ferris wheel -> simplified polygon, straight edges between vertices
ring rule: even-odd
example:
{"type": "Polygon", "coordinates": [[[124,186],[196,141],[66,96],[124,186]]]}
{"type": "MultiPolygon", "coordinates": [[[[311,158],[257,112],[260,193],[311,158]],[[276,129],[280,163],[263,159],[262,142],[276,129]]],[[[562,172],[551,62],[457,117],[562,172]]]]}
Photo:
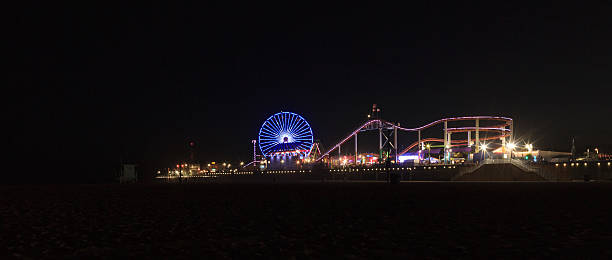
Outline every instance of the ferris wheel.
{"type": "Polygon", "coordinates": [[[260,129],[258,138],[260,150],[264,156],[270,156],[275,154],[298,153],[307,156],[309,153],[313,144],[313,132],[308,122],[301,116],[295,113],[289,112],[280,112],[271,116],[265,121],[260,129]]]}

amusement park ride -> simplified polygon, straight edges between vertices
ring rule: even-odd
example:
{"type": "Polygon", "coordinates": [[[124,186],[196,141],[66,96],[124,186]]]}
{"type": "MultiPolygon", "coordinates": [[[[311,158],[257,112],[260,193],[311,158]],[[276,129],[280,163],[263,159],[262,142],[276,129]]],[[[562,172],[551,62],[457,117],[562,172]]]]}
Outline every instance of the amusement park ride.
{"type": "Polygon", "coordinates": [[[416,148],[416,157],[415,162],[419,163],[423,158],[424,152],[431,142],[441,142],[444,154],[443,163],[450,163],[450,158],[454,147],[464,146],[469,148],[475,155],[487,148],[482,142],[490,140],[500,140],[504,155],[510,155],[513,147],[513,119],[507,117],[491,116],[471,116],[444,118],[416,128],[405,128],[398,123],[394,123],[378,118],[380,110],[374,105],[368,118],[375,117],[366,121],[324,153],[321,153],[318,142],[314,142],[312,129],[307,121],[300,115],[290,112],[279,112],[269,117],[263,124],[259,132],[258,140],[253,140],[254,150],[253,161],[245,166],[260,164],[261,167],[283,168],[301,164],[328,161],[332,153],[337,150],[340,155],[342,145],[354,138],[354,164],[358,163],[358,134],[367,131],[378,131],[378,157],[380,161],[386,160],[394,162],[400,162],[400,157],[416,148]],[[398,140],[398,132],[409,132],[418,134],[416,140],[400,151],[398,140]],[[438,125],[443,125],[443,138],[422,138],[422,132],[427,129],[438,125]],[[474,121],[473,126],[461,127],[449,127],[449,122],[474,121]],[[467,139],[453,139],[453,134],[467,133],[467,139]],[[481,132],[492,132],[497,135],[480,138],[481,132]],[[482,121],[493,122],[500,122],[491,126],[481,126],[482,121]],[[258,143],[261,155],[256,155],[256,143],[258,143]],[[470,148],[475,145],[474,151],[470,148]]]}

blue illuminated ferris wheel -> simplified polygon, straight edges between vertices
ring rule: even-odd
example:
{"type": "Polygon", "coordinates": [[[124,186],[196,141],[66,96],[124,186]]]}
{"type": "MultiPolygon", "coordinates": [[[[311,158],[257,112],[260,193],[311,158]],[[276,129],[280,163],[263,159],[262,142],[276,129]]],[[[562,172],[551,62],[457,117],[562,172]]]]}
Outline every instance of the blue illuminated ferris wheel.
{"type": "Polygon", "coordinates": [[[263,124],[259,133],[259,146],[261,151],[264,156],[281,155],[289,154],[290,155],[302,155],[307,156],[310,152],[313,142],[313,132],[308,122],[301,116],[295,113],[289,112],[279,112],[269,117],[263,124]]]}

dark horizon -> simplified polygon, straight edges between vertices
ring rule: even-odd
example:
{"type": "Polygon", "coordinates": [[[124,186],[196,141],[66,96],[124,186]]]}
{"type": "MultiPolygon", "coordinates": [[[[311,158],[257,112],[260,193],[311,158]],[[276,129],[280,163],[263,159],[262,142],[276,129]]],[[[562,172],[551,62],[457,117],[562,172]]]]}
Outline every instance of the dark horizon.
{"type": "Polygon", "coordinates": [[[298,113],[310,122],[316,138],[327,148],[361,123],[374,103],[382,108],[382,118],[412,128],[445,117],[476,115],[508,116],[515,119],[517,137],[533,141],[537,148],[569,151],[574,137],[578,152],[597,146],[601,152],[612,153],[610,87],[612,83],[612,24],[610,3],[584,4],[457,3],[451,2],[434,4],[413,3],[409,6],[310,5],[298,6],[263,4],[234,5],[221,3],[168,4],[152,3],[146,6],[130,3],[117,6],[89,3],[29,3],[16,14],[18,62],[17,77],[7,112],[12,133],[9,138],[11,168],[31,167],[31,177],[49,178],[46,172],[66,171],[58,180],[73,178],[89,181],[106,180],[121,160],[136,162],[145,172],[170,165],[187,155],[187,140],[198,142],[198,158],[207,161],[248,161],[252,156],[252,140],[267,117],[282,110],[298,113]]]}

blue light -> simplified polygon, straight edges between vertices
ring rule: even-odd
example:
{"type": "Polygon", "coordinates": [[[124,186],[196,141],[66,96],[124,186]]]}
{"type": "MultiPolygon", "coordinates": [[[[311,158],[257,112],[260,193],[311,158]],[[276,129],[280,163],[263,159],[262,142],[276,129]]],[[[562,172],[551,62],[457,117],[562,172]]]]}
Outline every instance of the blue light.
{"type": "Polygon", "coordinates": [[[289,148],[297,150],[305,150],[310,151],[313,144],[313,135],[311,127],[305,119],[299,115],[291,112],[280,112],[270,116],[263,124],[258,135],[260,149],[263,155],[268,156],[277,151],[287,151],[291,155],[290,151],[285,150],[289,148]]]}

